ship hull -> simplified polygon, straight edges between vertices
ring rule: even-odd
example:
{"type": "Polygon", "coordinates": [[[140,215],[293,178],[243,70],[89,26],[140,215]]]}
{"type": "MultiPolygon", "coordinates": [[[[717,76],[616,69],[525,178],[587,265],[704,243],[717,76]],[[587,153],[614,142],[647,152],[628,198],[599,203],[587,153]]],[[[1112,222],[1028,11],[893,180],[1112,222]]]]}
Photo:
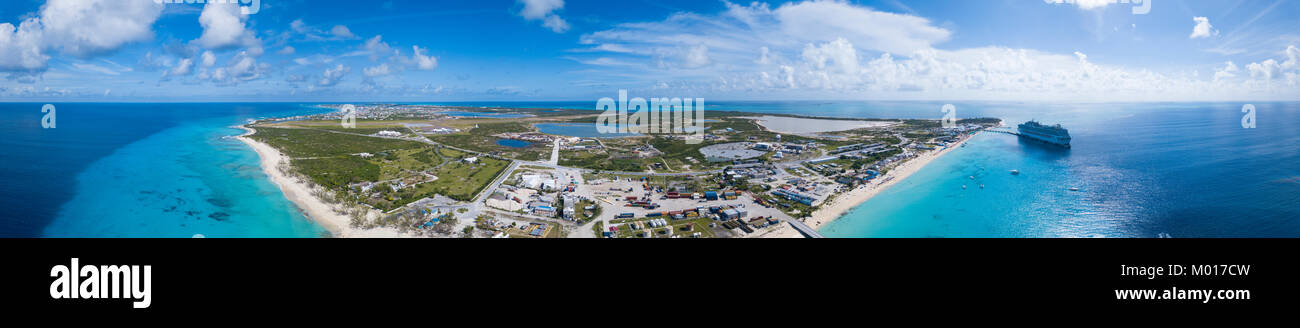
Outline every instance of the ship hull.
{"type": "Polygon", "coordinates": [[[1051,145],[1066,148],[1071,148],[1071,146],[1068,142],[1066,143],[1062,143],[1058,141],[1048,140],[1037,138],[1027,135],[1023,134],[1019,134],[1020,138],[1051,145]]]}

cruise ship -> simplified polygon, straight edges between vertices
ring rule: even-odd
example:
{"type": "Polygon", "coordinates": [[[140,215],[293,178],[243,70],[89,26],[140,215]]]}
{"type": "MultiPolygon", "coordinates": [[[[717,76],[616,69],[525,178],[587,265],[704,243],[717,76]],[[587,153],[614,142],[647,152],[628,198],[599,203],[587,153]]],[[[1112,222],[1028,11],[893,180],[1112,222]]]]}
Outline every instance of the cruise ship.
{"type": "Polygon", "coordinates": [[[1051,144],[1069,148],[1071,140],[1068,130],[1059,125],[1044,125],[1032,120],[1018,125],[1019,135],[1023,137],[1045,142],[1051,144]]]}

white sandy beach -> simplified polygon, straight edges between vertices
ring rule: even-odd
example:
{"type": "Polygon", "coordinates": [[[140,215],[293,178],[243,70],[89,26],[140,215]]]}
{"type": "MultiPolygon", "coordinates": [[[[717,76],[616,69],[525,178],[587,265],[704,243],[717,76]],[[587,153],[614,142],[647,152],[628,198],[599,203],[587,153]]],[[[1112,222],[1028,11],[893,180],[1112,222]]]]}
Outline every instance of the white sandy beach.
{"type": "Polygon", "coordinates": [[[270,146],[247,137],[255,132],[251,129],[243,126],[236,126],[248,132],[235,138],[247,144],[256,151],[260,159],[260,165],[273,183],[278,186],[286,198],[295,204],[307,216],[328,230],[334,237],[351,238],[392,238],[405,236],[393,228],[359,229],[351,227],[349,216],[339,214],[332,210],[332,206],[313,196],[310,188],[304,183],[298,182],[296,178],[288,176],[275,168],[282,163],[287,163],[288,158],[277,150],[270,146]]]}
{"type": "Polygon", "coordinates": [[[871,183],[861,186],[848,192],[842,193],[828,203],[822,205],[805,223],[814,229],[818,229],[827,223],[839,218],[844,214],[918,171],[932,161],[957,148],[974,136],[969,136],[956,142],[941,150],[928,151],[921,153],[916,157],[901,164],[875,180],[871,183]]]}

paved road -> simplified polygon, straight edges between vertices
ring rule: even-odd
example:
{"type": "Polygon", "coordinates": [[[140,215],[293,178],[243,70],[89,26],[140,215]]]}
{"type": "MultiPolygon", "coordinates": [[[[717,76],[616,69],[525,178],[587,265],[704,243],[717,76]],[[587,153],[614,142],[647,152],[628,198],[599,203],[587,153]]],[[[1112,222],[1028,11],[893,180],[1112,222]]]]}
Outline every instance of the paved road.
{"type": "Polygon", "coordinates": [[[550,159],[548,163],[554,165],[558,166],[560,147],[561,149],[561,140],[557,138],[554,142],[554,147],[550,159]]]}

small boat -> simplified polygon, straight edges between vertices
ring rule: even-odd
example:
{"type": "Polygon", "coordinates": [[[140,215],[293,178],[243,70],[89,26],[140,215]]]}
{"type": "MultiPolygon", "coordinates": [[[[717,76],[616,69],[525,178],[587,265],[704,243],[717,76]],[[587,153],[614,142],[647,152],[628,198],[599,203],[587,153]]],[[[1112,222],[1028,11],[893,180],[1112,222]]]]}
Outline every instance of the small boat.
{"type": "Polygon", "coordinates": [[[970,179],[973,180],[976,178],[973,176],[969,176],[970,179]]]}
{"type": "Polygon", "coordinates": [[[1162,232],[1158,234],[1158,238],[1173,238],[1170,234],[1163,232],[1162,232]]]}
{"type": "Polygon", "coordinates": [[[984,189],[984,184],[980,184],[980,188],[983,189],[984,189]]]}
{"type": "Polygon", "coordinates": [[[1019,175],[1020,173],[1020,171],[1016,170],[1010,170],[1010,174],[1015,175],[1019,175]]]}
{"type": "Polygon", "coordinates": [[[962,185],[962,189],[964,190],[968,188],[967,187],[966,185],[962,185]]]}
{"type": "Polygon", "coordinates": [[[1069,187],[1069,191],[1079,191],[1079,188],[1075,187],[1071,187],[1070,189],[1069,187]]]}

